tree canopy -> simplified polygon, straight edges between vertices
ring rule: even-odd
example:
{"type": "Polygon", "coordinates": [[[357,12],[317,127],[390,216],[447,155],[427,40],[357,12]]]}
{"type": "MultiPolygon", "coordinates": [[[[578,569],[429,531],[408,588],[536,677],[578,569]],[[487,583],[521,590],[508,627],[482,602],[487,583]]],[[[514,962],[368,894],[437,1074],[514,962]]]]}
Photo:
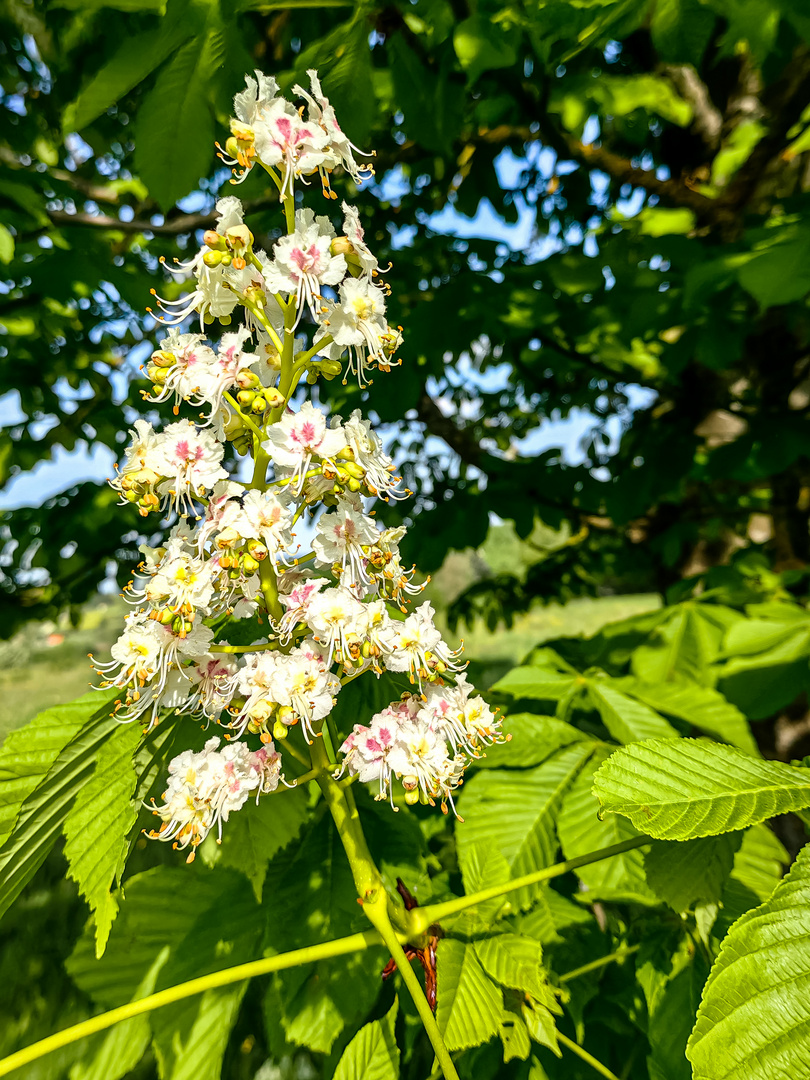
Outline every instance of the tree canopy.
{"type": "MultiPolygon", "coordinates": [[[[149,289],[172,290],[157,255],[181,258],[212,219],[215,195],[233,190],[210,144],[226,138],[231,99],[252,67],[274,72],[286,89],[316,66],[356,145],[376,149],[374,199],[364,199],[365,227],[400,278],[391,316],[409,326],[403,365],[384,386],[328,385],[329,407],[346,413],[361,401],[389,427],[407,479],[420,472],[419,500],[386,512],[412,514],[421,567],[433,570],[448,549],[479,544],[494,513],[528,536],[538,518],[568,538],[522,576],[506,573],[478,584],[457,604],[457,613],[502,617],[535,599],[591,592],[606,581],[619,587],[664,589],[747,552],[764,550],[778,570],[802,571],[808,560],[808,312],[810,234],[806,220],[810,134],[810,19],[799,0],[617,0],[576,6],[564,0],[519,4],[440,0],[394,3],[138,0],[83,4],[67,0],[57,8],[19,2],[3,16],[2,74],[4,119],[0,158],[2,393],[18,394],[20,415],[0,436],[4,481],[82,443],[109,460],[120,453],[120,430],[146,409],[131,381],[161,332],[142,306],[149,289]],[[578,409],[594,416],[576,465],[555,448],[535,451],[543,421],[578,409]]],[[[136,513],[123,528],[107,488],[85,482],[39,505],[4,513],[3,630],[85,600],[115,561],[125,581],[143,538],[136,513]]],[[[237,192],[270,239],[281,228],[278,196],[253,170],[237,192]]],[[[351,181],[336,181],[339,197],[351,192],[351,181]]]]}

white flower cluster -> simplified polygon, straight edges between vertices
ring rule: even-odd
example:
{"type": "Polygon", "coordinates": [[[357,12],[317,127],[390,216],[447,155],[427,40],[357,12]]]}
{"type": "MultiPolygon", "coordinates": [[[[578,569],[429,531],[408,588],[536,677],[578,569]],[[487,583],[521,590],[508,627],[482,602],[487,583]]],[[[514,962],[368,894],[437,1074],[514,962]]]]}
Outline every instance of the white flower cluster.
{"type": "Polygon", "coordinates": [[[230,741],[220,751],[216,737],[199,753],[186,752],[173,760],[155,837],[194,848],[248,799],[277,789],[286,739],[294,727],[310,745],[327,731],[336,769],[377,785],[380,797],[394,798],[393,779],[399,779],[408,801],[449,803],[468,763],[501,736],[498,720],[467,683],[458,656],[441,638],[429,602],[409,611],[410,598],[423,590],[399,556],[405,528],[381,528],[369,501],[405,498],[392,460],[360,410],[332,418],[295,392],[300,383],[335,378],[347,366],[363,384],[370,366],[387,370],[402,335],[385,322],[385,290],[375,281],[379,265],[366,244],[357,210],[344,203],[343,234],[338,237],[328,217],[294,207],[294,182],[318,170],[331,197],[328,173],[339,164],[357,181],[359,169],[313,71],[305,111],[279,97],[275,81],[259,74],[236,99],[229,153],[244,172],[259,163],[278,184],[288,228],[269,254],[257,249],[236,197],[217,202],[218,226],[204,235],[201,251],[173,272],[193,276],[193,291],[175,301],[159,301],[173,322],[147,366],[150,402],[203,409],[197,422],[179,418],[161,429],[139,419],[112,486],[145,517],[156,511],[179,518],[161,548],[141,547],[145,559],[125,592],[133,610],[108,662],[97,666],[105,685],[121,688],[115,715],[155,725],[170,711],[222,725],[230,741]],[[331,715],[343,685],[366,672],[379,678],[385,671],[406,675],[411,691],[342,741],[331,715]],[[228,444],[255,462],[250,484],[235,483],[224,466],[228,444]],[[306,510],[320,509],[311,551],[302,555],[295,543],[295,524],[306,510]],[[216,321],[226,328],[215,344],[204,339],[204,327],[216,321]],[[202,332],[182,332],[177,325],[196,311],[202,332]],[[228,645],[228,627],[239,619],[241,645],[228,645]],[[295,333],[311,322],[311,347],[295,333]],[[245,322],[230,326],[237,310],[245,322]]]}
{"type": "Polygon", "coordinates": [[[163,796],[163,803],[155,806],[155,812],[164,821],[160,828],[150,833],[150,837],[173,841],[178,848],[192,847],[187,861],[193,861],[197,846],[214,827],[221,840],[222,823],[227,821],[230,813],[241,808],[252,793],[260,794],[276,791],[280,778],[280,755],[274,751],[272,743],[253,752],[242,742],[230,742],[219,751],[220,739],[215,737],[206,742],[204,749],[199,752],[185,751],[172,760],[169,766],[168,786],[163,796]]]}
{"type": "Polygon", "coordinates": [[[460,784],[469,761],[480,756],[482,747],[500,739],[500,722],[481,697],[471,697],[472,690],[463,674],[458,674],[455,686],[431,686],[425,695],[405,694],[402,699],[373,716],[369,725],[356,725],[339,750],[345,755],[342,769],[364,781],[378,784],[378,799],[393,798],[392,776],[401,780],[408,802],[441,800],[443,808],[447,801],[453,803],[452,792],[460,784]]]}

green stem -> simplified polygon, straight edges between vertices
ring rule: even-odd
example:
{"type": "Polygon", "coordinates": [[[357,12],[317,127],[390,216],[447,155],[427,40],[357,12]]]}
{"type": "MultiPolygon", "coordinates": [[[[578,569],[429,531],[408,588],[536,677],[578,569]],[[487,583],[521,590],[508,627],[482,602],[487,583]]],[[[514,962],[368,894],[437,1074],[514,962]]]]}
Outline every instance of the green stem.
{"type": "Polygon", "coordinates": [[[118,1023],[180,1001],[208,990],[228,985],[258,976],[321,960],[350,954],[382,944],[382,937],[376,930],[372,929],[347,937],[232,967],[171,987],[98,1015],[48,1037],[0,1060],[0,1078],[52,1052],[84,1038],[109,1028],[118,1023]]]}
{"type": "Polygon", "coordinates": [[[458,1074],[449,1053],[432,1010],[419,981],[400,943],[389,916],[385,897],[378,897],[375,902],[364,904],[364,911],[390,951],[402,979],[413,1001],[432,1046],[445,1080],[459,1080],[458,1074]]]}
{"type": "Polygon", "coordinates": [[[305,352],[299,353],[296,358],[296,365],[303,366],[324,348],[333,342],[333,337],[330,335],[326,335],[318,341],[317,345],[305,352]]]}
{"type": "Polygon", "coordinates": [[[621,948],[610,954],[597,959],[587,964],[581,966],[559,976],[559,983],[565,983],[614,962],[621,962],[626,957],[640,950],[640,944],[636,944],[631,946],[621,948]]]}
{"type": "Polygon", "coordinates": [[[209,651],[214,652],[228,654],[234,654],[275,649],[278,647],[276,639],[264,644],[240,645],[222,645],[218,644],[209,646],[209,651]]]}
{"type": "Polygon", "coordinates": [[[417,934],[426,932],[429,926],[460,913],[468,908],[528,886],[562,875],[581,866],[588,865],[651,843],[651,837],[639,836],[585,855],[570,859],[555,865],[515,879],[505,884],[496,886],[442,903],[416,908],[409,913],[411,926],[417,934]]]}
{"type": "Polygon", "coordinates": [[[589,1065],[597,1072],[608,1080],[620,1080],[620,1078],[575,1042],[563,1034],[558,1031],[557,1038],[560,1043],[578,1056],[589,1065]]]}
{"type": "Polygon", "coordinates": [[[241,420],[262,440],[266,439],[266,434],[249,416],[245,414],[235,398],[229,392],[225,392],[223,396],[239,415],[241,420]]]}
{"type": "Polygon", "coordinates": [[[382,879],[369,851],[352,793],[341,788],[332,777],[329,771],[329,760],[323,738],[314,741],[310,749],[312,767],[321,770],[317,780],[333,818],[350,865],[358,896],[364,905],[370,902],[379,894],[385,895],[382,879]]]}

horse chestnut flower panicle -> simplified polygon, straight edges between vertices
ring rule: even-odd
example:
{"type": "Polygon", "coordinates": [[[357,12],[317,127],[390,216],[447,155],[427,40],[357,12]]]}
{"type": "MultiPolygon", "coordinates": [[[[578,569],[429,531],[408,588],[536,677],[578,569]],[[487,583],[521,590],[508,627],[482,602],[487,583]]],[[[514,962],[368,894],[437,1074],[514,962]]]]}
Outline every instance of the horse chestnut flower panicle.
{"type": "Polygon", "coordinates": [[[294,208],[295,184],[317,172],[331,201],[330,172],[341,167],[357,182],[364,174],[314,71],[310,72],[311,92],[295,87],[307,106],[300,109],[280,95],[275,80],[257,72],[238,96],[224,157],[237,169],[236,182],[258,165],[277,185],[288,229],[269,254],[257,248],[239,200],[231,195],[217,201],[215,222],[194,257],[170,270],[192,278],[191,292],[175,301],[159,301],[169,327],[147,367],[150,403],[207,410],[194,419],[182,417],[160,427],[139,419],[112,486],[145,517],[160,512],[177,521],[163,547],[143,549],[145,560],[125,592],[134,609],[108,663],[97,665],[105,685],[121,688],[116,716],[155,726],[169,711],[221,726],[227,741],[212,737],[201,752],[186,750],[172,759],[163,801],[153,807],[162,824],[149,835],[193,852],[212,830],[219,839],[231,813],[278,790],[290,731],[297,728],[313,752],[327,725],[340,759],[327,769],[373,785],[377,798],[451,806],[467,765],[503,736],[500,720],[466,682],[459,653],[443,641],[428,602],[409,612],[408,603],[423,590],[399,561],[404,528],[382,529],[373,517],[372,500],[405,499],[392,459],[360,410],[333,418],[303,396],[305,387],[349,370],[363,385],[373,368],[389,372],[402,339],[401,329],[389,326],[377,259],[366,244],[359,211],[343,202],[342,236],[328,216],[294,208]],[[332,713],[343,685],[360,676],[379,679],[385,671],[401,674],[411,688],[390,706],[339,734],[332,713]],[[227,442],[254,461],[251,481],[238,483],[224,468],[227,442]],[[310,553],[302,553],[295,540],[295,525],[306,509],[320,512],[310,553]],[[205,327],[219,321],[226,330],[215,343],[205,340],[205,327]],[[200,333],[179,328],[193,314],[199,315],[200,333]],[[240,645],[227,644],[228,630],[238,621],[240,645]]]}

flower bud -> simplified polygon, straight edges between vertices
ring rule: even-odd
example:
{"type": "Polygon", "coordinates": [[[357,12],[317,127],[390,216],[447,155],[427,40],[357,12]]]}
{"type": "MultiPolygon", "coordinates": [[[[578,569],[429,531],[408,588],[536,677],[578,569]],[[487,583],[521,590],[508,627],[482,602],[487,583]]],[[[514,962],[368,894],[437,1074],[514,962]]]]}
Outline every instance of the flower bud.
{"type": "Polygon", "coordinates": [[[289,727],[295,725],[298,721],[293,709],[289,706],[285,705],[278,708],[278,722],[289,727]]]}
{"type": "Polygon", "coordinates": [[[239,405],[246,408],[252,406],[254,400],[256,396],[255,392],[251,390],[241,390],[236,395],[239,405]]]}
{"type": "Polygon", "coordinates": [[[236,384],[242,389],[257,389],[261,384],[259,378],[254,372],[247,370],[243,370],[238,373],[236,377],[236,384]]]}
{"type": "Polygon", "coordinates": [[[362,480],[365,475],[365,470],[360,465],[355,462],[349,461],[343,467],[346,473],[358,480],[362,480]]]}
{"type": "Polygon", "coordinates": [[[328,376],[334,377],[341,374],[342,370],[342,365],[339,360],[331,359],[324,359],[319,362],[319,365],[323,373],[328,376]]]}
{"type": "Polygon", "coordinates": [[[306,382],[310,385],[316,385],[318,378],[318,371],[310,370],[307,375],[306,382]]]}
{"type": "Polygon", "coordinates": [[[266,399],[267,403],[270,408],[277,408],[281,406],[285,403],[285,397],[275,388],[263,390],[263,395],[266,399]]]}
{"type": "Polygon", "coordinates": [[[226,141],[225,146],[225,150],[230,158],[237,159],[240,151],[238,142],[235,137],[231,136],[226,141]]]}
{"type": "Polygon", "coordinates": [[[331,254],[335,256],[342,254],[345,256],[355,254],[356,250],[347,236],[337,236],[332,241],[330,247],[331,254]]]}
{"type": "Polygon", "coordinates": [[[168,368],[176,364],[177,358],[174,353],[164,350],[157,350],[150,356],[151,364],[160,368],[168,368]]]}
{"type": "Polygon", "coordinates": [[[287,738],[289,733],[289,730],[287,726],[279,720],[276,720],[273,727],[273,738],[276,740],[283,740],[287,738]]]}
{"type": "Polygon", "coordinates": [[[203,255],[203,262],[207,267],[212,268],[219,266],[223,259],[223,255],[221,252],[214,250],[208,250],[203,255]]]}
{"type": "Polygon", "coordinates": [[[259,569],[260,564],[254,557],[247,553],[242,556],[242,566],[245,572],[249,574],[253,573],[259,569]]]}
{"type": "Polygon", "coordinates": [[[239,456],[245,456],[250,450],[252,445],[252,441],[249,434],[245,434],[233,440],[233,445],[234,449],[239,456]]]}
{"type": "Polygon", "coordinates": [[[267,547],[261,542],[257,540],[250,540],[247,544],[247,548],[252,557],[257,560],[261,561],[267,557],[268,551],[267,547]]]}
{"type": "Polygon", "coordinates": [[[251,412],[258,414],[263,413],[267,407],[267,402],[265,398],[258,394],[254,399],[251,405],[251,412]]]}
{"type": "Polygon", "coordinates": [[[203,236],[203,244],[213,250],[224,251],[226,246],[224,237],[214,230],[207,230],[203,236]]]}
{"type": "Polygon", "coordinates": [[[420,794],[418,790],[406,790],[405,795],[405,800],[406,804],[411,806],[417,804],[420,800],[420,794]]]}
{"type": "Polygon", "coordinates": [[[355,493],[359,492],[362,486],[361,481],[353,478],[350,478],[347,485],[349,490],[355,493]]]}
{"type": "Polygon", "coordinates": [[[235,413],[229,413],[227,420],[225,421],[224,428],[225,439],[229,441],[237,438],[245,433],[245,427],[241,417],[235,413]]]}

